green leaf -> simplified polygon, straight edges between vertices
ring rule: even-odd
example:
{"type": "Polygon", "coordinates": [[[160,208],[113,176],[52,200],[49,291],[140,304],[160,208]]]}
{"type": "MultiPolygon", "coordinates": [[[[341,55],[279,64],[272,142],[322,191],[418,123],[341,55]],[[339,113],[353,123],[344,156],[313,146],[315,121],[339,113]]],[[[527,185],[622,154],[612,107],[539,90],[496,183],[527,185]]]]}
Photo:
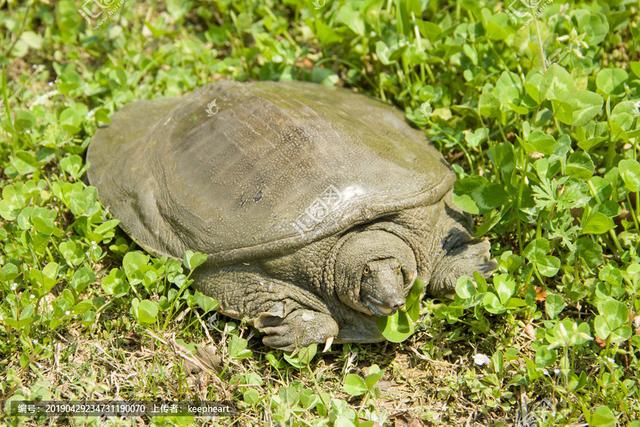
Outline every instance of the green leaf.
{"type": "Polygon", "coordinates": [[[25,131],[32,128],[35,124],[35,118],[31,112],[20,110],[15,113],[14,125],[18,131],[25,131]]]}
{"type": "Polygon", "coordinates": [[[519,76],[513,72],[504,71],[496,83],[495,90],[495,94],[501,105],[501,110],[513,109],[512,106],[519,104],[519,100],[521,96],[522,84],[519,76]]]}
{"type": "Polygon", "coordinates": [[[589,427],[616,427],[617,423],[617,419],[609,407],[605,406],[598,406],[591,415],[589,421],[589,427]]]}
{"type": "Polygon", "coordinates": [[[472,197],[466,194],[459,194],[453,193],[453,201],[456,207],[457,207],[465,212],[473,214],[479,214],[480,210],[475,202],[472,197]]]}
{"type": "Polygon", "coordinates": [[[421,19],[417,19],[417,24],[421,34],[428,39],[432,41],[436,41],[441,35],[443,31],[438,25],[432,22],[426,21],[421,19]]]}
{"type": "Polygon", "coordinates": [[[196,290],[191,297],[193,301],[196,305],[202,309],[205,314],[212,311],[216,310],[219,306],[219,302],[215,299],[196,290]]]}
{"type": "Polygon", "coordinates": [[[201,265],[205,263],[208,257],[206,254],[189,250],[187,250],[184,255],[183,263],[185,267],[192,271],[201,265]]]}
{"type": "Polygon", "coordinates": [[[0,281],[7,281],[5,282],[11,281],[16,278],[19,274],[19,272],[18,268],[15,264],[8,262],[0,268],[0,281]]]}
{"type": "Polygon", "coordinates": [[[376,318],[376,321],[379,329],[384,338],[391,342],[397,343],[402,342],[412,335],[414,331],[413,321],[412,320],[404,309],[397,310],[397,312],[390,316],[376,318]]]}
{"type": "Polygon", "coordinates": [[[534,130],[536,131],[531,132],[529,136],[524,143],[524,148],[528,153],[537,152],[549,155],[553,153],[557,144],[557,143],[554,137],[543,132],[539,130],[534,130]]]}
{"type": "Polygon", "coordinates": [[[235,335],[232,335],[229,341],[228,346],[228,352],[231,357],[238,360],[243,359],[249,358],[253,356],[252,350],[247,349],[248,341],[235,335]]]}
{"type": "Polygon", "coordinates": [[[70,134],[74,134],[80,131],[81,126],[88,113],[88,109],[85,105],[80,103],[76,103],[62,111],[59,118],[59,122],[61,126],[64,130],[70,134]]]}
{"type": "Polygon", "coordinates": [[[328,25],[322,20],[318,19],[319,20],[315,20],[315,32],[318,38],[322,45],[329,46],[336,43],[338,43],[343,40],[335,31],[332,27],[328,25]]]}
{"type": "Polygon", "coordinates": [[[382,377],[384,375],[384,371],[380,369],[378,365],[375,364],[370,366],[367,370],[367,374],[365,377],[365,382],[368,389],[372,390],[374,387],[382,377]]]}
{"type": "Polygon", "coordinates": [[[566,306],[562,297],[558,294],[548,293],[545,302],[545,311],[547,315],[550,319],[555,319],[562,311],[566,306]]]}
{"type": "Polygon", "coordinates": [[[38,169],[38,163],[35,157],[32,152],[20,150],[15,152],[15,155],[10,157],[10,163],[15,169],[19,175],[26,175],[30,174],[34,172],[38,169]]]}
{"type": "Polygon", "coordinates": [[[506,40],[514,31],[509,22],[509,16],[501,12],[494,15],[487,9],[483,9],[482,11],[485,30],[489,39],[494,40],[506,40]]]}
{"type": "Polygon", "coordinates": [[[485,309],[490,313],[494,314],[498,314],[505,313],[506,309],[501,303],[498,297],[494,294],[490,292],[486,292],[483,296],[482,303],[485,309]]]}
{"type": "Polygon", "coordinates": [[[57,216],[55,211],[53,210],[41,207],[35,207],[31,209],[30,216],[30,220],[35,230],[46,235],[55,235],[59,236],[62,235],[62,230],[59,230],[55,224],[55,220],[57,216]]]}
{"type": "Polygon", "coordinates": [[[426,287],[426,283],[420,278],[417,278],[414,282],[410,291],[406,298],[405,309],[409,318],[416,322],[419,318],[420,312],[420,306],[422,299],[423,294],[426,287]]]}
{"type": "Polygon", "coordinates": [[[539,238],[534,240],[527,245],[524,250],[524,254],[526,258],[533,262],[537,260],[539,256],[546,255],[550,250],[550,245],[548,240],[544,238],[539,238]]]}
{"type": "Polygon", "coordinates": [[[623,84],[628,78],[628,74],[623,69],[615,68],[604,68],[597,73],[596,80],[596,85],[599,90],[605,94],[619,93],[624,89],[623,84]]]}
{"type": "Polygon", "coordinates": [[[475,296],[477,292],[472,280],[469,276],[462,276],[457,279],[455,291],[458,296],[463,299],[469,299],[474,296],[475,296]]]}
{"type": "Polygon", "coordinates": [[[155,301],[151,301],[146,299],[140,301],[136,297],[132,301],[132,312],[137,321],[142,324],[148,324],[156,322],[158,311],[158,305],[155,301]]]}
{"type": "Polygon", "coordinates": [[[540,93],[544,94],[544,98],[548,100],[557,100],[561,101],[570,97],[572,93],[576,90],[573,77],[561,66],[557,64],[552,64],[543,76],[540,93]]]}
{"type": "Polygon", "coordinates": [[[543,238],[538,238],[527,245],[524,250],[525,257],[535,265],[541,275],[548,277],[553,277],[558,271],[561,265],[561,261],[557,257],[549,255],[548,254],[550,250],[550,245],[548,240],[543,238]]]}
{"type": "Polygon", "coordinates": [[[243,401],[248,404],[250,405],[254,405],[258,403],[261,399],[261,396],[257,389],[249,388],[251,389],[246,389],[243,393],[243,401]]]}
{"type": "Polygon", "coordinates": [[[20,40],[22,41],[30,48],[37,50],[42,47],[43,40],[41,36],[32,31],[26,31],[21,35],[20,40]]]}
{"type": "Polygon", "coordinates": [[[604,262],[603,255],[603,251],[601,246],[588,237],[583,236],[583,237],[578,238],[576,247],[577,247],[576,254],[584,260],[589,267],[594,268],[600,265],[604,262]]]}
{"type": "Polygon", "coordinates": [[[298,357],[301,363],[305,365],[309,365],[317,353],[317,345],[318,344],[314,343],[302,348],[298,350],[298,357]]]}
{"type": "Polygon", "coordinates": [[[584,125],[601,113],[604,100],[599,94],[585,90],[578,90],[572,97],[572,105],[574,106],[574,110],[572,113],[572,120],[571,124],[574,126],[580,126],[584,125]]]}
{"type": "Polygon", "coordinates": [[[502,305],[506,304],[511,297],[515,293],[516,285],[515,280],[507,274],[498,274],[493,277],[494,286],[495,286],[497,294],[502,305]]]}
{"type": "Polygon", "coordinates": [[[465,43],[463,46],[463,51],[465,54],[471,61],[474,65],[478,65],[478,54],[476,49],[471,45],[465,43]]]}
{"type": "Polygon", "coordinates": [[[58,248],[59,251],[64,258],[67,264],[71,267],[80,265],[85,258],[85,252],[72,240],[70,240],[61,242],[58,248]]]}
{"type": "Polygon", "coordinates": [[[57,281],[57,277],[59,269],[59,265],[55,262],[49,262],[42,270],[41,274],[41,278],[43,287],[43,294],[48,293],[55,285],[57,281]]]}
{"type": "Polygon", "coordinates": [[[84,300],[79,302],[73,307],[74,314],[79,315],[83,315],[89,311],[92,311],[93,307],[92,301],[88,300],[84,300]]]}
{"type": "Polygon", "coordinates": [[[395,342],[402,342],[414,333],[414,323],[419,319],[420,313],[420,306],[426,285],[421,278],[417,278],[414,282],[412,287],[406,299],[405,307],[390,316],[382,317],[376,320],[377,325],[382,334],[388,341],[395,342]]]}
{"type": "Polygon", "coordinates": [[[355,9],[354,4],[349,2],[344,4],[338,11],[336,15],[336,20],[341,23],[345,25],[352,31],[356,34],[362,36],[365,32],[365,24],[362,18],[362,14],[357,10],[355,9]]]}
{"type": "Polygon", "coordinates": [[[454,188],[454,194],[459,196],[468,195],[480,210],[480,212],[487,212],[496,208],[506,203],[508,199],[508,195],[500,184],[489,182],[486,178],[478,176],[468,176],[456,182],[454,188]]]}
{"type": "Polygon", "coordinates": [[[591,46],[597,45],[604,41],[609,31],[609,24],[606,16],[603,14],[594,10],[586,8],[581,8],[573,11],[574,18],[578,24],[578,33],[585,35],[585,42],[591,46]]]}
{"type": "Polygon", "coordinates": [[[482,142],[488,138],[489,134],[489,128],[479,128],[474,130],[473,132],[469,131],[464,132],[465,137],[465,141],[466,141],[469,147],[478,147],[482,142]]]}
{"type": "Polygon", "coordinates": [[[119,297],[127,294],[129,290],[129,285],[126,280],[126,276],[121,270],[117,268],[113,268],[106,277],[102,278],[101,285],[102,289],[109,295],[113,295],[115,297],[119,297]]]}
{"type": "Polygon", "coordinates": [[[624,159],[619,162],[618,167],[620,175],[624,182],[627,189],[632,192],[640,192],[640,164],[637,160],[633,159],[624,159]]]}
{"type": "Polygon", "coordinates": [[[568,317],[557,323],[546,331],[545,338],[549,343],[549,349],[560,347],[581,346],[594,338],[591,337],[589,325],[585,322],[579,324],[568,317]]]}
{"type": "Polygon", "coordinates": [[[594,331],[597,337],[601,339],[606,340],[613,331],[606,321],[605,317],[599,314],[594,320],[594,331]]]}
{"type": "Polygon", "coordinates": [[[478,109],[481,115],[487,117],[497,117],[499,114],[500,103],[496,96],[493,93],[491,85],[485,85],[478,101],[478,109]]]}
{"type": "MultiPolygon", "coordinates": [[[[192,6],[189,1],[179,0],[167,0],[166,5],[167,3],[167,10],[171,16],[174,21],[179,21],[183,18],[185,14],[189,12],[189,11],[192,6]]],[[[118,7],[120,2],[113,2],[114,7],[118,7]]]]}
{"type": "Polygon", "coordinates": [[[116,219],[114,219],[105,222],[96,227],[93,231],[97,235],[101,236],[103,241],[107,241],[111,239],[114,235],[113,230],[119,225],[120,221],[116,219]]]}
{"type": "Polygon", "coordinates": [[[554,256],[548,255],[544,255],[539,258],[536,263],[536,267],[541,275],[548,277],[552,277],[556,275],[560,268],[561,264],[560,259],[554,256]]]}
{"type": "Polygon", "coordinates": [[[545,99],[545,95],[546,88],[544,85],[544,74],[538,69],[529,72],[526,76],[524,84],[524,89],[527,94],[531,97],[536,104],[540,104],[545,99]]]}
{"type": "Polygon", "coordinates": [[[2,190],[3,197],[0,201],[0,215],[9,222],[15,220],[20,210],[21,210],[25,207],[27,200],[27,195],[23,184],[12,184],[5,186],[2,190]]]}
{"type": "Polygon", "coordinates": [[[612,219],[605,215],[596,211],[591,213],[582,224],[582,234],[602,234],[607,232],[615,227],[615,224],[612,219]]]}
{"type": "Polygon", "coordinates": [[[124,271],[129,281],[133,284],[141,283],[144,278],[144,273],[148,270],[149,256],[140,251],[128,252],[124,257],[122,263],[124,271]]]}
{"type": "Polygon", "coordinates": [[[64,158],[60,161],[60,165],[61,169],[75,179],[79,179],[83,172],[84,172],[82,158],[78,155],[74,154],[64,158]]]}
{"type": "Polygon", "coordinates": [[[576,127],[585,125],[602,112],[602,106],[604,101],[602,97],[596,93],[585,90],[575,90],[565,98],[553,101],[554,110],[556,118],[563,123],[576,127]]]}
{"type": "Polygon", "coordinates": [[[359,396],[365,394],[368,390],[367,384],[364,379],[360,376],[356,374],[346,374],[343,384],[343,390],[348,394],[352,396],[359,396]]]}
{"type": "Polygon", "coordinates": [[[385,65],[389,65],[394,62],[390,58],[391,51],[387,45],[382,41],[377,41],[375,46],[376,48],[376,55],[378,59],[381,63],[385,65]]]}
{"type": "Polygon", "coordinates": [[[619,343],[624,341],[630,338],[632,332],[629,320],[629,312],[627,306],[623,303],[612,298],[609,298],[597,304],[598,310],[600,314],[594,319],[594,328],[597,336],[605,341],[609,337],[612,342],[619,343]]]}
{"type": "Polygon", "coordinates": [[[536,366],[541,367],[546,367],[551,365],[555,362],[557,357],[557,353],[554,349],[550,349],[547,345],[541,345],[536,349],[535,362],[536,366]]]}
{"type": "Polygon", "coordinates": [[[81,293],[87,288],[89,284],[93,283],[96,279],[96,275],[88,266],[83,266],[75,271],[71,279],[70,284],[73,289],[77,293],[81,293]]]}
{"type": "Polygon", "coordinates": [[[595,166],[588,153],[581,151],[577,151],[570,155],[567,161],[566,170],[566,174],[575,178],[580,179],[589,179],[594,174],[595,166]]]}
{"type": "Polygon", "coordinates": [[[63,193],[61,196],[64,202],[76,217],[85,216],[90,216],[100,211],[100,206],[97,200],[97,192],[95,187],[84,187],[82,183],[66,183],[62,184],[62,188],[63,193]]]}
{"type": "Polygon", "coordinates": [[[620,139],[628,141],[634,131],[635,127],[636,118],[640,112],[638,108],[640,101],[636,99],[634,100],[628,100],[620,102],[612,109],[609,118],[609,126],[611,134],[610,141],[616,141],[620,139]]]}
{"type": "Polygon", "coordinates": [[[309,346],[298,349],[294,353],[290,354],[283,354],[284,359],[291,365],[297,369],[301,369],[306,366],[308,366],[315,356],[317,352],[317,344],[314,343],[309,346]]]}

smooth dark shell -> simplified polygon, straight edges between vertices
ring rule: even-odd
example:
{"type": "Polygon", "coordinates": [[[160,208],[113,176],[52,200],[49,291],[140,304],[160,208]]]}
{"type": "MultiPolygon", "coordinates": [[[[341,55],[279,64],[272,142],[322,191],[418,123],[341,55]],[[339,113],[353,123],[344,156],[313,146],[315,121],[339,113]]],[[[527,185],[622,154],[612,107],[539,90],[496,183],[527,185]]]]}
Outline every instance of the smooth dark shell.
{"type": "Polygon", "coordinates": [[[134,102],[115,114],[110,125],[97,131],[88,149],[89,180],[98,190],[100,199],[121,222],[121,226],[144,248],[156,254],[181,257],[187,248],[207,253],[213,262],[228,263],[279,254],[376,218],[416,206],[437,203],[452,186],[455,177],[441,156],[420,132],[407,125],[401,112],[381,102],[347,90],[299,82],[220,82],[179,98],[134,102]]]}

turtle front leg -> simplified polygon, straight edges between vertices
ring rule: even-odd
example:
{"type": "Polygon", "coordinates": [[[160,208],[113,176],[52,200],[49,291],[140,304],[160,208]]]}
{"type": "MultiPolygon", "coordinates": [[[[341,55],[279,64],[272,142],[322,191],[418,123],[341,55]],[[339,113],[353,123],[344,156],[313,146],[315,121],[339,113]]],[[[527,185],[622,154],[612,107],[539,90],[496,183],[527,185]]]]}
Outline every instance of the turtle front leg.
{"type": "Polygon", "coordinates": [[[268,346],[288,351],[315,343],[322,343],[338,335],[339,327],[324,303],[315,295],[291,283],[271,278],[255,268],[227,268],[218,270],[206,267],[196,271],[195,282],[196,288],[220,302],[220,312],[233,318],[241,320],[246,319],[264,335],[263,343],[268,346]]]}
{"type": "Polygon", "coordinates": [[[442,201],[436,204],[407,210],[399,213],[395,219],[396,224],[380,225],[403,237],[413,250],[416,258],[419,276],[424,278],[427,282],[427,293],[433,295],[446,295],[453,292],[458,278],[464,275],[472,275],[475,271],[487,276],[496,268],[496,263],[492,261],[489,250],[491,245],[487,239],[475,239],[470,232],[472,223],[469,217],[454,207],[451,201],[451,192],[442,201]]]}
{"type": "Polygon", "coordinates": [[[432,273],[429,288],[430,293],[437,295],[451,293],[455,288],[458,278],[464,275],[472,276],[475,271],[486,277],[496,268],[496,263],[490,259],[490,242],[486,239],[474,239],[468,232],[457,228],[457,224],[452,222],[448,233],[442,237],[442,251],[432,273]]]}
{"type": "Polygon", "coordinates": [[[440,215],[435,224],[434,264],[429,283],[429,292],[436,295],[451,293],[455,288],[458,278],[464,275],[471,276],[475,271],[486,277],[495,269],[497,264],[491,259],[490,250],[490,243],[487,238],[481,239],[474,238],[470,231],[472,226],[470,218],[455,208],[448,197],[439,206],[440,215]]]}

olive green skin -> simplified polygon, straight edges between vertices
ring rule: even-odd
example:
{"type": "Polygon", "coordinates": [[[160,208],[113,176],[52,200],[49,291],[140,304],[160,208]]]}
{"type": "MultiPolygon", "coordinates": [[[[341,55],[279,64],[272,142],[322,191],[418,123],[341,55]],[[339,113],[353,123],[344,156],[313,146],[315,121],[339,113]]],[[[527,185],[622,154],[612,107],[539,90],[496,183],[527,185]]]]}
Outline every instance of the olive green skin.
{"type": "Polygon", "coordinates": [[[179,98],[134,102],[115,114],[110,125],[97,131],[87,152],[89,182],[97,188],[99,197],[136,243],[153,254],[181,258],[187,249],[208,253],[208,262],[197,271],[195,286],[220,301],[222,313],[249,321],[266,334],[264,343],[287,350],[335,337],[338,342],[369,342],[382,340],[375,323],[375,314],[382,314],[368,303],[406,293],[416,275],[426,279],[430,294],[450,291],[459,275],[479,271],[486,274],[495,266],[489,259],[488,241],[475,241],[468,231],[468,221],[448,202],[455,177],[439,153],[420,132],[407,125],[401,112],[379,101],[343,89],[298,82],[265,82],[243,83],[221,81],[179,98]],[[383,261],[379,275],[364,286],[372,296],[363,303],[360,286],[366,279],[361,270],[364,260],[394,259],[398,285],[392,290],[386,282],[395,280],[383,261]]]}

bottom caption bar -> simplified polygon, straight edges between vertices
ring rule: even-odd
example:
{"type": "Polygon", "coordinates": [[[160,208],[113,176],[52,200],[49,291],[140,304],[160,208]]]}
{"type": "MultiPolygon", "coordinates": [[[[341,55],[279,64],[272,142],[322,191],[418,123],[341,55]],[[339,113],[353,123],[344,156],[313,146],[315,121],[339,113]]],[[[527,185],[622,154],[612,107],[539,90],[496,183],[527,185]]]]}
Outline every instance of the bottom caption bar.
{"type": "Polygon", "coordinates": [[[231,402],[201,401],[182,401],[178,402],[164,401],[10,401],[8,416],[15,416],[131,416],[231,416],[236,414],[236,409],[231,402]]]}

